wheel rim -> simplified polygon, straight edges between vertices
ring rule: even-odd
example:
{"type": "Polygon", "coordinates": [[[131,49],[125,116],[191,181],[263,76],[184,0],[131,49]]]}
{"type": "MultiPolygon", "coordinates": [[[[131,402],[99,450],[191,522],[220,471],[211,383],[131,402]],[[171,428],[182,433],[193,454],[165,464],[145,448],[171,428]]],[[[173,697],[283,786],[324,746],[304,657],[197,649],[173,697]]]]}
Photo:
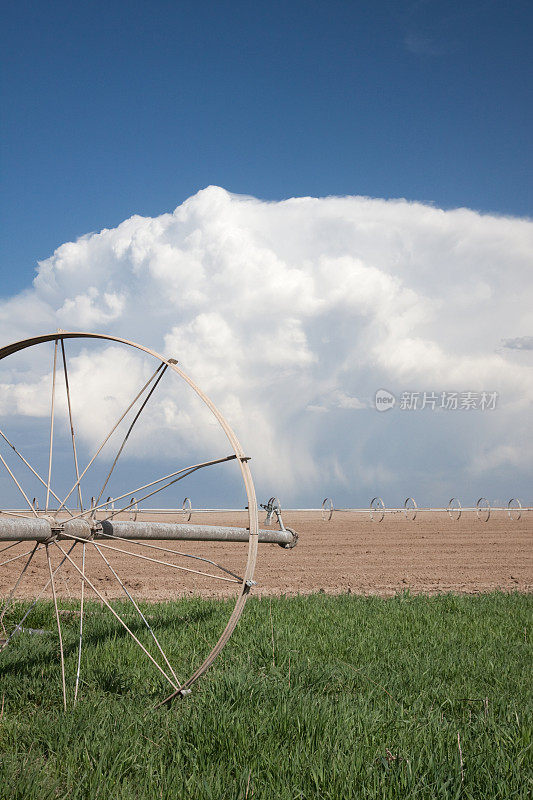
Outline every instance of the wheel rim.
{"type": "Polygon", "coordinates": [[[460,501],[456,498],[451,498],[448,504],[447,509],[448,514],[453,521],[457,521],[460,519],[462,512],[462,507],[460,501]]]}
{"type": "Polygon", "coordinates": [[[192,506],[190,498],[186,497],[183,501],[182,506],[182,510],[184,514],[185,518],[187,522],[191,520],[192,514],[192,506]]]}
{"type": "Polygon", "coordinates": [[[379,522],[383,521],[384,515],[384,511],[385,507],[382,498],[378,497],[374,497],[371,501],[370,506],[370,516],[372,521],[379,522]]]}
{"type": "MultiPolygon", "coordinates": [[[[43,479],[22,454],[20,446],[16,448],[5,436],[1,435],[46,488],[46,499],[43,512],[38,512],[38,499],[30,501],[23,487],[0,454],[0,461],[14,481],[27,502],[28,509],[24,515],[33,519],[50,512],[54,503],[58,506],[54,524],[64,525],[60,513],[69,519],[77,516],[84,519],[104,513],[112,517],[126,511],[133,519],[137,518],[139,504],[143,498],[133,495],[128,503],[125,499],[127,493],[119,497],[101,497],[108,481],[92,503],[83,502],[82,488],[84,476],[99,455],[100,449],[84,472],[78,462],[78,451],[75,433],[75,413],[72,408],[69,387],[68,360],[66,356],[65,340],[94,340],[118,344],[147,355],[159,365],[151,379],[152,387],[149,392],[150,380],[142,390],[148,392],[134,425],[164,372],[175,373],[209,411],[222,430],[233,453],[225,458],[195,466],[195,470],[234,459],[238,464],[247,499],[247,527],[249,531],[246,561],[241,576],[237,579],[221,578],[236,584],[237,594],[234,607],[224,629],[212,649],[187,678],[178,681],[164,652],[159,648],[157,667],[168,680],[173,690],[165,702],[180,694],[187,693],[190,688],[207,670],[228,641],[240,618],[252,585],[257,553],[258,533],[257,505],[253,482],[247,458],[235,434],[221,413],[212,402],[177,364],[173,359],[167,359],[151,349],[122,338],[103,334],[61,331],[56,333],[24,340],[0,349],[0,367],[4,365],[4,358],[49,342],[53,344],[53,375],[52,382],[48,471],[43,479]],[[74,512],[62,502],[61,494],[54,494],[52,487],[54,442],[54,424],[56,416],[58,375],[62,361],[64,369],[63,379],[71,431],[75,481],[74,492],[79,507],[74,512]]],[[[81,597],[81,619],[83,619],[84,590],[90,586],[97,591],[85,570],[85,552],[94,546],[113,573],[113,567],[102,552],[106,545],[72,539],[73,545],[64,549],[56,540],[42,545],[37,543],[27,559],[21,555],[23,568],[2,609],[1,620],[9,608],[36,552],[42,549],[46,554],[49,570],[49,580],[45,588],[51,587],[56,614],[57,629],[60,642],[64,706],[67,705],[66,682],[56,588],[63,564],[70,562],[80,573],[81,597]],[[82,549],[82,560],[77,564],[72,561],[71,553],[75,548],[82,549]],[[51,554],[56,546],[61,551],[55,563],[51,554]]],[[[190,521],[192,506],[189,498],[185,498],[182,508],[190,521]]],[[[77,699],[79,680],[79,664],[75,687],[74,703],[77,699]]],[[[208,573],[185,568],[185,572],[208,575],[208,573]]],[[[169,550],[188,559],[197,557],[169,550]]],[[[81,657],[82,632],[80,623],[80,661],[81,657]]],[[[111,469],[111,474],[121,453],[121,449],[111,469]]],[[[117,579],[128,594],[123,582],[117,574],[117,579]]],[[[147,651],[132,633],[142,650],[147,651]]],[[[0,567],[6,559],[0,556],[0,567]]],[[[155,663],[154,658],[148,653],[148,658],[155,663]]],[[[135,554],[127,552],[133,559],[135,554]]],[[[11,513],[3,510],[2,515],[11,513]]],[[[213,579],[221,577],[212,574],[213,579]]],[[[137,397],[142,398],[142,391],[137,397]]],[[[220,570],[225,569],[215,564],[220,570]]],[[[135,607],[135,601],[130,597],[135,607]]]]}
{"type": "Polygon", "coordinates": [[[417,515],[418,507],[415,500],[411,497],[407,497],[404,503],[405,516],[409,521],[414,521],[417,515]]]}
{"type": "Polygon", "coordinates": [[[476,515],[479,520],[485,522],[489,520],[491,511],[489,502],[486,498],[480,497],[476,504],[476,515]]]}
{"type": "Polygon", "coordinates": [[[322,505],[322,519],[325,521],[329,521],[332,519],[334,508],[333,500],[329,498],[325,498],[322,505]]]}
{"type": "Polygon", "coordinates": [[[522,504],[518,498],[511,498],[508,503],[507,510],[508,508],[508,515],[511,520],[516,521],[521,519],[522,508],[522,504]]]}

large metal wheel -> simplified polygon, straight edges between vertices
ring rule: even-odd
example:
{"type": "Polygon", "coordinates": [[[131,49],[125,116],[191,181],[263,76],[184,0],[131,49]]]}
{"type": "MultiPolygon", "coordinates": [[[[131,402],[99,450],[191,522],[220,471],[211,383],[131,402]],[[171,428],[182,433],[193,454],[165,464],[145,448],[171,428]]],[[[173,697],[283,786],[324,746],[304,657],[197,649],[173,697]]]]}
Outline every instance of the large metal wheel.
{"type": "Polygon", "coordinates": [[[522,504],[518,498],[511,498],[508,503],[507,508],[509,518],[514,521],[519,521],[521,517],[522,511],[522,504]]]}
{"type": "MultiPolygon", "coordinates": [[[[189,693],[193,684],[204,674],[228,641],[242,613],[253,582],[259,535],[256,496],[247,457],[225,417],[173,359],[167,358],[146,347],[118,337],[90,333],[61,331],[20,341],[0,349],[0,383],[4,397],[0,405],[0,467],[5,473],[0,485],[0,523],[2,527],[0,565],[0,653],[23,629],[28,610],[21,619],[10,619],[21,593],[30,573],[40,565],[43,581],[35,596],[52,598],[60,647],[63,702],[65,707],[78,699],[86,599],[91,594],[96,597],[136,643],[149,668],[159,671],[169,686],[162,703],[189,693]],[[150,524],[157,515],[142,508],[149,499],[173,486],[205,469],[210,476],[232,466],[237,468],[232,482],[240,480],[245,519],[238,545],[242,563],[240,569],[219,563],[220,547],[214,556],[202,552],[185,552],[166,543],[120,534],[120,526],[150,524]],[[194,581],[234,587],[236,602],[217,641],[185,677],[177,674],[154,629],[134,598],[134,574],[150,561],[162,572],[189,580],[188,594],[201,593],[194,581]],[[184,466],[177,453],[173,468],[160,478],[151,472],[142,480],[131,477],[144,462],[137,452],[134,473],[125,451],[148,418],[152,420],[148,438],[157,445],[148,467],[153,469],[159,455],[157,443],[164,442],[154,424],[182,411],[168,405],[169,378],[209,416],[226,451],[212,453],[209,458],[184,466]],[[64,581],[79,601],[80,615],[77,672],[71,675],[65,670],[60,607],[64,581]],[[131,604],[144,628],[143,642],[115,610],[96,574],[96,564],[131,604]],[[86,420],[91,398],[98,398],[99,407],[114,408],[113,424],[107,428],[96,415],[94,425],[106,435],[87,436],[87,423],[82,437],[77,426],[82,416],[86,420]],[[125,404],[125,386],[112,387],[113,366],[125,363],[135,364],[143,378],[125,404]],[[38,391],[28,393],[39,400],[48,389],[47,412],[32,406],[20,390],[21,376],[38,391]],[[95,364],[106,364],[106,356],[113,362],[102,376],[93,370],[95,364]],[[168,403],[158,407],[157,399],[164,386],[168,403]],[[84,392],[79,391],[83,380],[87,381],[84,392]],[[84,413],[76,405],[81,399],[84,413]],[[130,466],[121,474],[123,463],[130,466]],[[121,572],[128,563],[127,575],[121,572]]],[[[176,516],[190,518],[191,504],[187,497],[176,516]]],[[[174,438],[184,442],[183,425],[174,438]]]]}
{"type": "Polygon", "coordinates": [[[404,503],[404,512],[407,519],[413,521],[415,520],[418,511],[418,507],[416,501],[411,497],[407,497],[404,503]]]}
{"type": "Polygon", "coordinates": [[[447,507],[447,511],[449,516],[453,521],[457,521],[460,519],[462,512],[462,507],[460,501],[454,497],[450,499],[447,507]]]}
{"type": "Polygon", "coordinates": [[[321,512],[323,521],[329,521],[332,519],[334,508],[333,502],[331,498],[325,498],[322,504],[321,512]]]}
{"type": "Polygon", "coordinates": [[[370,505],[370,516],[372,521],[376,522],[380,522],[384,519],[385,509],[384,503],[381,497],[377,497],[372,498],[370,505]]]}
{"type": "Polygon", "coordinates": [[[192,511],[192,506],[190,498],[186,497],[183,501],[182,507],[182,511],[187,522],[191,521],[192,511]]]}
{"type": "Polygon", "coordinates": [[[486,498],[482,497],[477,500],[476,506],[476,515],[479,520],[485,522],[489,521],[491,510],[489,502],[486,498]]]}

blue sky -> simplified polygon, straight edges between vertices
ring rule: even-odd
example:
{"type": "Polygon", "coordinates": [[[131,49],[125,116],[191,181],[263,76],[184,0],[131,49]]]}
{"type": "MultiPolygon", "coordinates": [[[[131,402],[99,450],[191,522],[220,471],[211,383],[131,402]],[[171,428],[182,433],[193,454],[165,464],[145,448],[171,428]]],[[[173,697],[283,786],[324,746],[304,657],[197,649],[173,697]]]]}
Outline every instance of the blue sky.
{"type": "Polygon", "coordinates": [[[28,287],[38,260],[48,257],[59,245],[89,231],[115,226],[133,213],[158,216],[209,184],[266,199],[355,194],[389,198],[405,197],[447,208],[461,206],[511,215],[531,214],[531,4],[526,2],[339,2],[274,2],[116,2],[4,3],[0,48],[2,55],[1,269],[3,297],[28,287]]]}

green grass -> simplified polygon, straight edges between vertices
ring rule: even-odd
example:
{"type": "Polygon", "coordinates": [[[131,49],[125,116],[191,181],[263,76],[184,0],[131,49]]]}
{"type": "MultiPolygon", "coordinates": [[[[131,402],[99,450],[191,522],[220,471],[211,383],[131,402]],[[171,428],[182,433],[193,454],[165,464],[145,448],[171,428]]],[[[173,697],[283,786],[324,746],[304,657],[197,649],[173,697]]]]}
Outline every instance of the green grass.
{"type": "MultiPolygon", "coordinates": [[[[167,710],[153,711],[153,704],[168,692],[164,681],[97,603],[88,607],[81,701],[65,715],[62,709],[57,639],[51,635],[20,635],[0,657],[0,698],[4,703],[0,724],[0,798],[90,798],[158,798],[295,800],[299,798],[428,798],[526,798],[531,796],[531,624],[532,596],[497,594],[474,596],[398,596],[388,599],[343,595],[251,600],[237,631],[220,658],[188,697],[167,710]]],[[[187,673],[192,655],[197,659],[210,649],[227,618],[229,606],[223,602],[195,599],[144,606],[181,673],[187,673]]],[[[70,692],[75,671],[77,619],[63,617],[70,692]]],[[[53,608],[42,602],[25,622],[31,628],[53,629],[53,608]]],[[[119,610],[136,624],[125,605],[119,610]]],[[[140,639],[149,642],[139,627],[134,628],[140,639]]],[[[12,622],[23,608],[21,603],[11,616],[12,622]]]]}

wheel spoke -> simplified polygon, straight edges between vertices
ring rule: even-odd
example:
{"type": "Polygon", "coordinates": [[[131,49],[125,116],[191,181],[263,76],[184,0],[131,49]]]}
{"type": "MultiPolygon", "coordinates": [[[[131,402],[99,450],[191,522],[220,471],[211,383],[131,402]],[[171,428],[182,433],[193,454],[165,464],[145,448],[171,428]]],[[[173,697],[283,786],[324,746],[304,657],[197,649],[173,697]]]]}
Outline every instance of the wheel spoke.
{"type": "MultiPolygon", "coordinates": [[[[16,627],[4,643],[0,647],[0,652],[6,648],[11,640],[21,628],[25,620],[42,596],[50,584],[50,578],[29,607],[16,627]]],[[[75,541],[71,546],[67,553],[53,572],[54,577],[55,576],[68,556],[77,544],[75,541]]]]}
{"type": "Polygon", "coordinates": [[[80,510],[83,512],[83,505],[77,456],[75,436],[72,413],[70,392],[68,375],[65,351],[64,340],[61,338],[61,343],[62,357],[66,390],[70,427],[74,461],[78,492],[78,498],[80,510]]]}
{"type": "MultiPolygon", "coordinates": [[[[115,511],[111,514],[101,520],[102,521],[106,521],[134,507],[138,508],[138,504],[143,501],[168,488],[175,483],[187,477],[201,467],[192,467],[164,485],[145,495],[138,500],[134,497],[132,497],[131,502],[127,505],[115,511]]],[[[124,498],[122,496],[116,499],[116,500],[124,498]]]]}
{"type": "MultiPolygon", "coordinates": [[[[109,498],[104,502],[94,506],[89,510],[92,513],[103,508],[110,503],[114,503],[128,496],[131,496],[140,491],[153,486],[175,476],[181,476],[151,493],[146,495],[138,501],[135,500],[123,508],[115,511],[104,520],[111,519],[111,518],[135,505],[135,502],[139,502],[168,487],[179,480],[200,469],[235,459],[237,455],[231,455],[222,458],[187,467],[169,474],[158,479],[129,491],[115,498],[109,498]]],[[[87,512],[73,516],[73,519],[84,517],[87,512]]]]}
{"type": "MultiPolygon", "coordinates": [[[[8,438],[2,430],[0,430],[0,435],[23,462],[37,478],[41,483],[44,486],[48,489],[47,483],[39,474],[27,460],[19,451],[8,438]]],[[[59,497],[55,494],[50,487],[50,492],[56,500],[60,503],[61,501],[59,497]]],[[[72,513],[67,509],[66,509],[70,515],[72,513]]]]}
{"type": "Polygon", "coordinates": [[[67,501],[87,472],[119,425],[131,409],[163,367],[161,363],[153,374],[141,389],[105,438],[81,474],[79,479],[71,489],[65,498],[60,504],[58,511],[62,509],[67,501]]]}
{"type": "Polygon", "coordinates": [[[52,468],[53,445],[54,433],[55,399],[56,374],[57,360],[58,340],[55,339],[54,351],[53,368],[52,391],[51,403],[50,426],[49,462],[48,477],[45,511],[48,511],[52,468]]]}
{"type": "Polygon", "coordinates": [[[0,455],[0,460],[27,502],[35,517],[38,517],[38,515],[30,500],[24,491],[22,487],[9,467],[1,454],[0,455]]]}
{"type": "Polygon", "coordinates": [[[3,621],[5,615],[8,609],[11,604],[16,591],[28,567],[31,562],[36,551],[38,547],[38,543],[36,543],[34,547],[31,551],[27,560],[18,578],[6,600],[4,606],[0,615],[0,624],[5,633],[5,628],[3,621]]]}
{"type": "Polygon", "coordinates": [[[20,541],[16,541],[8,545],[0,550],[0,553],[5,551],[17,545],[18,544],[20,544],[20,541]]]}
{"type": "Polygon", "coordinates": [[[175,683],[166,673],[160,665],[143,645],[106,599],[99,591],[89,579],[80,569],[65,551],[61,547],[55,540],[54,545],[59,549],[80,574],[84,580],[111,612],[130,635],[137,644],[177,692],[179,688],[175,683]]]}
{"type": "Polygon", "coordinates": [[[242,581],[242,577],[212,560],[196,555],[186,553],[169,548],[151,544],[147,542],[128,539],[112,534],[107,534],[102,531],[98,536],[104,536],[109,539],[120,541],[166,552],[179,556],[201,561],[209,564],[234,577],[239,581],[242,581]]]}
{"type": "Polygon", "coordinates": [[[78,695],[80,677],[83,636],[84,606],[85,572],[86,543],[84,542],[82,546],[82,573],[81,588],[80,611],[80,627],[79,634],[78,657],[74,696],[74,705],[76,704],[78,695]]]}
{"type": "Polygon", "coordinates": [[[180,685],[180,682],[176,675],[151,626],[127,588],[103,553],[101,551],[98,545],[93,541],[92,543],[101,557],[104,561],[118,582],[138,613],[153,638],[155,643],[177,684],[180,685]]]}
{"type": "Polygon", "coordinates": [[[12,517],[30,519],[34,519],[34,516],[30,516],[22,513],[5,511],[0,511],[0,515],[3,515],[12,517]]]}
{"type": "Polygon", "coordinates": [[[96,501],[96,505],[99,502],[110,479],[121,454],[132,431],[143,410],[144,409],[165,373],[168,367],[169,366],[165,364],[162,370],[147,396],[140,407],[131,424],[120,446],[116,456],[105,480],[101,490],[96,501]]]}
{"type": "Polygon", "coordinates": [[[54,576],[52,569],[48,544],[46,544],[46,553],[52,590],[55,612],[59,638],[60,649],[61,671],[62,678],[63,698],[64,710],[67,711],[67,703],[66,688],[65,673],[64,654],[62,638],[62,634],[60,620],[55,587],[54,576]]]}
{"type": "Polygon", "coordinates": [[[183,695],[183,691],[187,689],[194,684],[197,679],[206,671],[226,645],[243,611],[250,589],[249,584],[243,584],[235,606],[226,626],[217,643],[211,652],[188,680],[183,685],[181,689],[174,692],[154,707],[157,709],[165,705],[169,706],[172,701],[179,695],[183,695]]]}
{"type": "MultiPolygon", "coordinates": [[[[178,570],[212,578],[216,580],[221,580],[226,582],[241,583],[241,579],[231,578],[227,578],[223,576],[219,576],[185,567],[180,566],[175,564],[146,556],[126,550],[120,549],[107,544],[100,543],[100,547],[111,550],[136,558],[152,562],[178,570]]],[[[79,542],[88,541],[70,534],[64,534],[65,539],[71,539],[79,542]]]]}
{"type": "MultiPolygon", "coordinates": [[[[0,567],[19,559],[22,558],[32,552],[32,550],[29,550],[23,553],[13,557],[5,561],[0,564],[0,567]]],[[[43,545],[39,545],[41,546],[36,546],[33,550],[37,550],[42,549],[43,545]]]]}

